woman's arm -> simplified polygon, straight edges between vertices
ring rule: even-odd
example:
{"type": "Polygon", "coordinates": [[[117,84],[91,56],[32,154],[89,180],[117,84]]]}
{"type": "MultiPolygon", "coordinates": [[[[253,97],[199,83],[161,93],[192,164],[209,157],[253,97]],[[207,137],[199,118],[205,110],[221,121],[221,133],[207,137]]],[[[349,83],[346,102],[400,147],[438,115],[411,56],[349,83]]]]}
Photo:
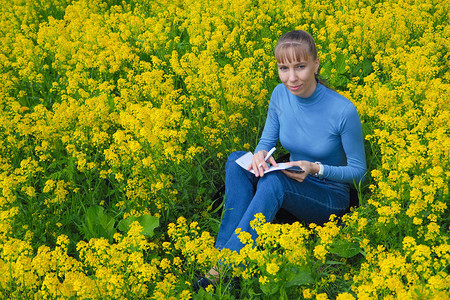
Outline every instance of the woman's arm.
{"type": "Polygon", "coordinates": [[[336,166],[324,165],[324,172],[323,177],[332,180],[340,182],[353,183],[357,184],[363,180],[367,169],[362,128],[360,119],[357,110],[353,104],[349,104],[343,111],[340,127],[341,129],[341,141],[347,160],[347,166],[336,166]]]}
{"type": "Polygon", "coordinates": [[[275,146],[279,138],[280,123],[278,118],[279,112],[277,101],[275,94],[276,94],[276,88],[271,97],[271,101],[270,101],[267,115],[264,128],[259,142],[255,149],[255,153],[260,152],[258,151],[264,150],[268,151],[275,146]]]}

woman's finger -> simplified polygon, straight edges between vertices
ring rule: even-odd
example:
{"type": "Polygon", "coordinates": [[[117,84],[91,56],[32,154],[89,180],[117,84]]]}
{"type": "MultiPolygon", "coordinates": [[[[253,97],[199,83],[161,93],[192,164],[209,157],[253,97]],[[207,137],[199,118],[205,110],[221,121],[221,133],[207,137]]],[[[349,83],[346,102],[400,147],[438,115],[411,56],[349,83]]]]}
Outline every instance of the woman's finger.
{"type": "Polygon", "coordinates": [[[290,178],[295,180],[299,182],[303,182],[306,176],[305,177],[304,173],[295,173],[290,171],[284,170],[282,170],[283,173],[290,178]]]}
{"type": "Polygon", "coordinates": [[[276,168],[278,165],[273,156],[272,155],[269,159],[270,164],[274,165],[276,168]]]}

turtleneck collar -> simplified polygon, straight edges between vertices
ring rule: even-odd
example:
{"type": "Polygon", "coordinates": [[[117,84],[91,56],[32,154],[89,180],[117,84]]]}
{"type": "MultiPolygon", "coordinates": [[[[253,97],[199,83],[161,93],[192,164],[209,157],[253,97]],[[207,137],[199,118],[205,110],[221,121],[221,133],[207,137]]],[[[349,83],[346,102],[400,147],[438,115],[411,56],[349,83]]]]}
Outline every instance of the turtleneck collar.
{"type": "Polygon", "coordinates": [[[299,101],[302,105],[307,105],[314,104],[320,101],[322,97],[321,97],[325,88],[320,82],[317,82],[317,85],[315,90],[311,96],[306,98],[298,96],[295,96],[299,101]]]}

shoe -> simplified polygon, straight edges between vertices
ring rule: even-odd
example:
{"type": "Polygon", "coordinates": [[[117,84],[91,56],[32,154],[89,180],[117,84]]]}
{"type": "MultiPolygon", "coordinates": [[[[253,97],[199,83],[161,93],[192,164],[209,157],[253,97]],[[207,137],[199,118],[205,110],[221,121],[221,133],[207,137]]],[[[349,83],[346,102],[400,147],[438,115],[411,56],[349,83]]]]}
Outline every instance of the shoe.
{"type": "Polygon", "coordinates": [[[230,292],[233,291],[240,291],[241,287],[240,282],[240,277],[233,277],[231,280],[230,285],[229,283],[228,289],[230,292]]]}
{"type": "Polygon", "coordinates": [[[194,292],[198,292],[200,289],[201,288],[205,289],[210,285],[212,285],[215,289],[214,283],[206,277],[202,276],[197,281],[193,283],[192,287],[193,287],[194,292]]]}
{"type": "Polygon", "coordinates": [[[238,296],[238,300],[239,299],[239,295],[241,291],[241,286],[240,279],[239,277],[235,277],[229,278],[228,276],[228,278],[225,282],[225,287],[227,291],[235,296],[238,296]]]}

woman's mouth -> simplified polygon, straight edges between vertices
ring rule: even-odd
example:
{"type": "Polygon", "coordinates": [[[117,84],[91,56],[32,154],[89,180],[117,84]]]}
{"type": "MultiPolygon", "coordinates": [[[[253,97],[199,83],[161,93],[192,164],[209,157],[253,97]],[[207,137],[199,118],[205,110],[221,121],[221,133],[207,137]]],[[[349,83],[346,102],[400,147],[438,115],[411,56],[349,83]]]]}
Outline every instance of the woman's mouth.
{"type": "Polygon", "coordinates": [[[296,85],[298,86],[292,86],[288,87],[293,91],[296,91],[300,89],[301,85],[296,85]]]}

